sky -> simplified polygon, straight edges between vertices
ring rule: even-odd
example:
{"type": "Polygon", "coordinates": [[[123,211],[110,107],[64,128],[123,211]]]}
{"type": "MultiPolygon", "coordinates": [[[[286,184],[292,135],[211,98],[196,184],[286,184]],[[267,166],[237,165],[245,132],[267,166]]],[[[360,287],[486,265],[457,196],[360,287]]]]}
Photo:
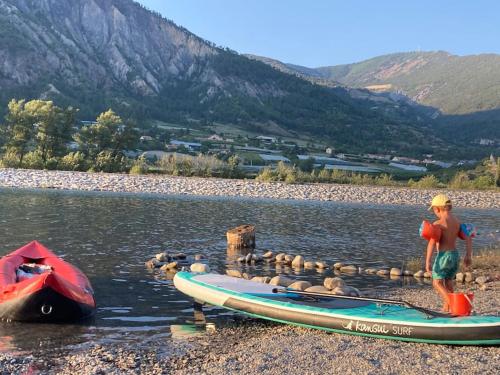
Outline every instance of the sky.
{"type": "Polygon", "coordinates": [[[284,62],[313,67],[350,63],[389,53],[420,50],[424,51],[442,50],[459,55],[486,53],[500,53],[500,1],[493,0],[307,0],[137,0],[150,9],[155,10],[201,37],[224,47],[228,47],[240,53],[249,53],[278,59],[284,62]]]}

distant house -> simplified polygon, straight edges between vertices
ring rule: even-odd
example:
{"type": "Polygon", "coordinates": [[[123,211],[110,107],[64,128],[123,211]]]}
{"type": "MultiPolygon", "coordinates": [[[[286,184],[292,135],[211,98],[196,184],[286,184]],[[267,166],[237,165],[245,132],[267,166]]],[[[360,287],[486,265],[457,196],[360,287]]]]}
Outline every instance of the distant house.
{"type": "Polygon", "coordinates": [[[82,122],[81,120],[81,125],[84,126],[90,126],[95,125],[98,123],[95,121],[87,120],[83,120],[82,122]]]}
{"type": "Polygon", "coordinates": [[[426,172],[427,170],[428,169],[424,167],[407,164],[402,164],[394,162],[390,162],[392,163],[389,163],[389,166],[400,169],[408,171],[421,172],[426,172]]]}
{"type": "Polygon", "coordinates": [[[270,144],[277,143],[277,139],[273,137],[263,136],[257,136],[256,139],[265,144],[270,144]]]}
{"type": "Polygon", "coordinates": [[[198,151],[201,149],[202,145],[201,143],[189,142],[180,141],[176,140],[172,140],[170,143],[171,148],[175,149],[181,146],[183,146],[187,149],[193,151],[198,151]]]}
{"type": "Polygon", "coordinates": [[[290,159],[287,158],[281,155],[279,155],[259,154],[259,157],[263,159],[266,164],[275,164],[279,162],[290,163],[290,159]]]}
{"type": "Polygon", "coordinates": [[[149,160],[159,160],[171,154],[168,153],[160,150],[154,150],[152,151],[147,151],[143,153],[142,154],[141,156],[149,160]]]}
{"type": "Polygon", "coordinates": [[[298,160],[307,160],[311,158],[317,163],[326,164],[324,165],[333,164],[346,164],[346,161],[339,158],[334,158],[321,156],[313,155],[297,155],[298,160]]]}
{"type": "Polygon", "coordinates": [[[142,142],[153,141],[153,137],[146,135],[144,135],[140,137],[140,141],[142,142]]]}
{"type": "Polygon", "coordinates": [[[214,134],[210,136],[207,139],[207,140],[212,141],[221,141],[225,140],[221,136],[217,134],[214,134]]]}
{"type": "Polygon", "coordinates": [[[479,140],[479,145],[486,146],[491,146],[495,145],[495,140],[489,139],[485,139],[483,138],[479,140]]]}
{"type": "Polygon", "coordinates": [[[325,152],[326,154],[331,156],[332,155],[333,155],[335,151],[334,148],[330,147],[326,148],[325,152]]]}

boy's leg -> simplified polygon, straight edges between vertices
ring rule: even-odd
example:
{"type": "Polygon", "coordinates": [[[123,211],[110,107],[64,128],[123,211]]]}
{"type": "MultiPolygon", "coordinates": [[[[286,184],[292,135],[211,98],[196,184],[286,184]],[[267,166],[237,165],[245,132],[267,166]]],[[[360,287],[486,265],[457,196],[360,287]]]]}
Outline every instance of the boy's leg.
{"type": "Polygon", "coordinates": [[[448,313],[449,309],[449,301],[448,290],[446,286],[446,283],[444,279],[433,279],[433,286],[434,288],[438,293],[441,297],[443,301],[443,311],[448,313]]]}
{"type": "Polygon", "coordinates": [[[451,279],[445,279],[444,282],[445,282],[445,286],[448,291],[448,293],[453,293],[454,291],[453,280],[451,279]]]}

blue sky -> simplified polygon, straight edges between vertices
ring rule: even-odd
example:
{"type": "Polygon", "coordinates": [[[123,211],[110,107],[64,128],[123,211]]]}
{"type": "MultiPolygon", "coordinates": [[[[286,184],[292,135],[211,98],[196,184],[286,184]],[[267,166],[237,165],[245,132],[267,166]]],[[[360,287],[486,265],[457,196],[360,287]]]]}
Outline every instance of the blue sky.
{"type": "Polygon", "coordinates": [[[138,0],[142,4],[161,13],[166,17],[196,34],[219,45],[231,48],[241,53],[251,53],[274,58],[287,62],[313,67],[355,62],[386,53],[420,50],[443,50],[460,55],[484,53],[500,53],[500,0],[418,0],[414,1],[406,0],[258,0],[138,0]]]}

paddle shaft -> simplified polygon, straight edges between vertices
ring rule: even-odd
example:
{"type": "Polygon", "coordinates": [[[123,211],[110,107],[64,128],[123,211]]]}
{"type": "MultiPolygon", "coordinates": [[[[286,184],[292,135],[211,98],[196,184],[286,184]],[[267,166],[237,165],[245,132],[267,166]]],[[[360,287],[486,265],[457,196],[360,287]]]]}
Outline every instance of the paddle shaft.
{"type": "Polygon", "coordinates": [[[275,288],[271,292],[276,293],[295,294],[313,297],[322,297],[327,298],[342,299],[364,301],[372,302],[389,305],[395,305],[404,306],[418,311],[423,313],[428,316],[438,316],[435,312],[414,305],[405,301],[400,300],[384,299],[378,298],[360,297],[337,295],[318,292],[311,292],[290,290],[275,288]]]}

